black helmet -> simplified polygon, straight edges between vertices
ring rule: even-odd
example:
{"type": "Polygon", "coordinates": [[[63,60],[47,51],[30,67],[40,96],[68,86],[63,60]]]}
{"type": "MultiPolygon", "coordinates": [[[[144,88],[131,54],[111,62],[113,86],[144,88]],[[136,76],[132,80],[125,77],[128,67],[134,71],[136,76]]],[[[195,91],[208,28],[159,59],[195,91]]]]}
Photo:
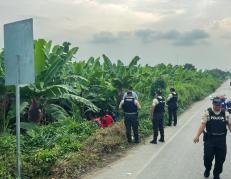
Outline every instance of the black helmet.
{"type": "Polygon", "coordinates": [[[221,99],[218,97],[214,97],[212,101],[212,104],[215,105],[220,106],[222,103],[221,99]]]}

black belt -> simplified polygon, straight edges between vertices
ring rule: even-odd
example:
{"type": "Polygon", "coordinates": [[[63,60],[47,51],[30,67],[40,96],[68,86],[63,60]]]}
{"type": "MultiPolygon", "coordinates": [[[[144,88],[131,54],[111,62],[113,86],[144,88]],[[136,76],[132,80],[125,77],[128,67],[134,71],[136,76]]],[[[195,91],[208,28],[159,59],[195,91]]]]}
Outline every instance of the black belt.
{"type": "Polygon", "coordinates": [[[221,133],[213,133],[205,132],[204,130],[204,134],[207,134],[209,136],[224,136],[228,133],[227,132],[221,133]]]}

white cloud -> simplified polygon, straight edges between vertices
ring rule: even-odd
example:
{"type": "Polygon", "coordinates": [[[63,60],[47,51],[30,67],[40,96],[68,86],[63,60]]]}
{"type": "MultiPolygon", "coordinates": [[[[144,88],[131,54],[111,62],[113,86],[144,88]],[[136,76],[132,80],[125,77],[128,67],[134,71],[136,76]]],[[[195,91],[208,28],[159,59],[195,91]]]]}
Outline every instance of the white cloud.
{"type": "Polygon", "coordinates": [[[231,32],[231,17],[227,17],[225,18],[224,18],[220,20],[218,20],[212,21],[211,26],[212,29],[221,31],[230,32],[231,32]]]}
{"type": "Polygon", "coordinates": [[[200,29],[194,29],[190,31],[182,32],[176,31],[178,30],[173,30],[165,32],[152,30],[147,29],[145,30],[140,30],[136,32],[136,36],[140,38],[145,43],[150,43],[154,42],[158,40],[166,40],[171,41],[173,45],[182,46],[192,46],[200,44],[204,44],[205,40],[206,40],[209,38],[209,34],[206,32],[200,29]]]}
{"type": "Polygon", "coordinates": [[[109,32],[103,31],[105,32],[96,33],[93,37],[91,41],[91,42],[95,43],[104,44],[122,42],[129,41],[135,38],[136,38],[142,41],[143,43],[147,44],[151,43],[155,43],[163,40],[177,46],[194,46],[199,44],[208,45],[209,34],[206,32],[200,29],[194,29],[190,31],[181,32],[176,30],[165,31],[167,32],[148,29],[143,29],[143,30],[120,32],[116,34],[109,32]]]}
{"type": "MultiPolygon", "coordinates": [[[[2,27],[4,23],[12,22],[21,19],[34,17],[34,25],[35,37],[51,39],[57,43],[64,41],[69,41],[73,44],[85,49],[85,55],[103,54],[105,50],[112,51],[114,48],[118,50],[112,55],[116,59],[119,53],[121,58],[124,56],[132,58],[134,52],[141,54],[145,54],[145,58],[151,58],[153,54],[153,49],[155,49],[156,57],[161,57],[168,53],[170,59],[175,53],[179,54],[184,50],[184,56],[193,59],[194,57],[198,59],[198,64],[200,63],[203,55],[203,59],[215,59],[219,53],[219,58],[230,59],[231,57],[227,50],[222,51],[222,49],[229,49],[230,40],[231,24],[231,15],[230,10],[231,4],[231,0],[132,0],[36,0],[7,0],[9,1],[0,0],[0,8],[1,12],[0,21],[0,26],[2,27]],[[147,30],[138,36],[134,33],[146,29],[151,29],[149,33],[147,30]],[[202,29],[202,31],[196,32],[192,29],[202,29]],[[204,43],[208,38],[210,43],[209,45],[204,43]],[[213,54],[208,55],[211,50],[213,54]],[[216,49],[223,52],[216,52],[216,49]],[[191,45],[189,49],[185,47],[191,45]],[[198,51],[203,47],[203,51],[198,51]],[[93,42],[101,43],[99,45],[93,42]],[[143,43],[146,39],[147,43],[143,43]]],[[[3,29],[1,27],[0,31],[0,46],[3,46],[3,29]]]]}
{"type": "Polygon", "coordinates": [[[126,5],[126,3],[105,3],[101,4],[96,1],[88,1],[85,8],[88,9],[93,9],[95,13],[92,13],[92,17],[99,25],[103,24],[104,29],[98,29],[101,30],[110,30],[115,32],[117,31],[124,30],[128,30],[143,26],[152,23],[159,22],[162,18],[161,14],[159,13],[143,12],[136,11],[132,9],[129,5],[129,0],[126,5]]]}
{"type": "Polygon", "coordinates": [[[139,12],[135,11],[129,8],[129,0],[127,5],[123,5],[122,0],[120,4],[112,3],[101,4],[93,0],[42,0],[38,1],[32,0],[29,1],[25,0],[18,1],[0,2],[1,12],[0,21],[0,25],[22,19],[31,17],[34,18],[35,36],[38,37],[53,38],[61,40],[61,39],[74,40],[89,40],[89,37],[96,32],[107,31],[113,32],[126,31],[140,27],[145,27],[149,25],[160,21],[162,17],[159,13],[139,12]],[[10,9],[13,13],[9,13],[10,9]]]}

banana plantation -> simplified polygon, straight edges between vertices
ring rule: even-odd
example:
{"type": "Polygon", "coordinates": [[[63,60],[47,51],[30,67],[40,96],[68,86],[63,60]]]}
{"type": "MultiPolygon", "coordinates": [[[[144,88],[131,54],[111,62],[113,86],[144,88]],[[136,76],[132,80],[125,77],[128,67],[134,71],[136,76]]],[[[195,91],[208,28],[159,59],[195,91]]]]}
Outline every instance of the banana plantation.
{"type": "MultiPolygon", "coordinates": [[[[179,112],[182,112],[192,103],[203,98],[215,90],[230,74],[217,69],[211,70],[198,70],[191,64],[179,65],[163,64],[159,64],[155,66],[145,65],[141,65],[140,58],[136,56],[130,60],[130,64],[126,65],[120,59],[113,63],[109,57],[103,54],[102,57],[94,57],[84,60],[77,59],[79,47],[72,47],[68,41],[60,45],[53,45],[51,41],[47,41],[43,39],[34,41],[35,70],[36,74],[34,84],[25,86],[21,86],[21,140],[22,156],[22,175],[29,178],[55,177],[68,178],[76,178],[87,171],[103,162],[103,158],[109,154],[124,150],[130,146],[126,142],[123,124],[123,113],[117,109],[124,93],[131,86],[138,95],[142,108],[139,114],[140,130],[142,137],[150,135],[152,130],[151,123],[149,116],[149,111],[154,93],[159,88],[167,95],[170,87],[174,87],[177,91],[179,95],[179,112]],[[95,123],[87,120],[88,113],[100,114],[107,110],[114,113],[118,120],[110,127],[103,129],[99,129],[95,123]],[[29,116],[29,108],[38,106],[41,108],[40,115],[33,121],[29,116]]],[[[16,119],[15,108],[15,86],[5,86],[4,75],[4,48],[0,52],[0,178],[15,178],[16,168],[16,147],[15,124],[16,119]]]]}

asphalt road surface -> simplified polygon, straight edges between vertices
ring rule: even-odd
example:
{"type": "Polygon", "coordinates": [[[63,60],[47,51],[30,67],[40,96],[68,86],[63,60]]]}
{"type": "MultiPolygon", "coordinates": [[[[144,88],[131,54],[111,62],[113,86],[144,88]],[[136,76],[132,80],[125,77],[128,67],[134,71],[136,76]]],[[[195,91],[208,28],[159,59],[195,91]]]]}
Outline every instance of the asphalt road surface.
{"type": "MultiPolygon", "coordinates": [[[[151,137],[136,147],[128,151],[126,156],[122,158],[102,169],[93,172],[82,178],[86,179],[92,179],[90,178],[99,179],[204,179],[203,174],[204,170],[203,161],[203,145],[202,136],[200,137],[200,141],[197,145],[193,143],[193,138],[197,129],[199,126],[202,114],[211,104],[209,97],[208,97],[203,100],[195,103],[185,112],[178,117],[179,121],[177,127],[166,127],[165,129],[166,143],[159,143],[156,145],[148,143],[151,137]]],[[[223,169],[223,173],[221,175],[221,179],[231,179],[231,133],[228,131],[227,140],[227,154],[223,169]]],[[[221,95],[225,94],[228,99],[231,99],[231,88],[229,85],[229,81],[226,81],[213,95],[221,95]]],[[[210,179],[214,178],[211,171],[210,179]]]]}

